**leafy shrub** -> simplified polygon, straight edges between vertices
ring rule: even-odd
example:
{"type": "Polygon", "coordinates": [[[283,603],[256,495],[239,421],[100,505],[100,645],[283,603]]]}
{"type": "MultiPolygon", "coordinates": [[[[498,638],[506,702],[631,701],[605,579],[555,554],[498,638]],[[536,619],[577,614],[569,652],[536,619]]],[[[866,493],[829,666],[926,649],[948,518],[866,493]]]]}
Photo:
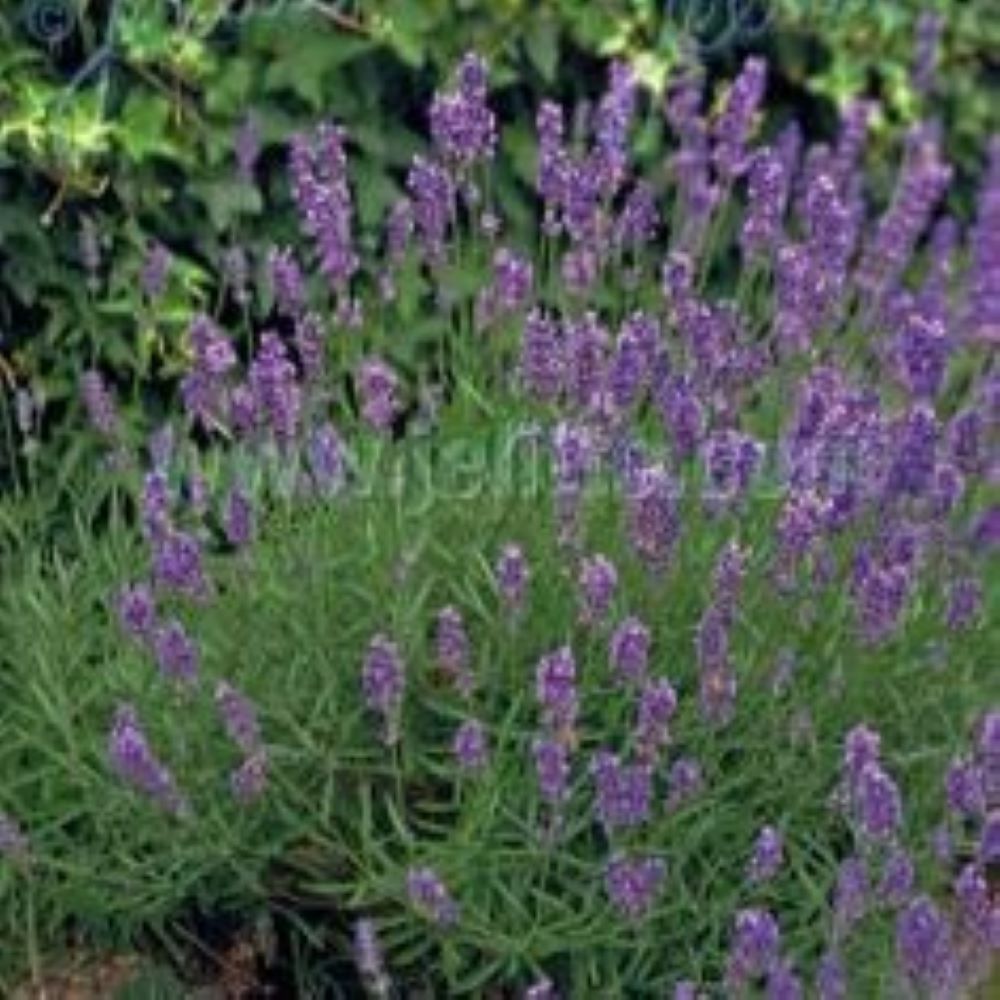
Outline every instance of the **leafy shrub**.
{"type": "MultiPolygon", "coordinates": [[[[48,568],[37,558],[3,597],[4,868],[7,930],[57,942],[69,914],[89,940],[176,943],[191,916],[260,910],[292,915],[317,990],[344,979],[351,934],[357,935],[356,978],[373,996],[399,989],[477,995],[505,987],[579,996],[765,986],[772,995],[798,995],[807,970],[825,996],[878,995],[894,985],[953,992],[983,977],[995,945],[997,710],[990,660],[996,639],[995,376],[988,371],[997,329],[995,229],[1000,151],[995,145],[970,234],[939,212],[950,177],[934,127],[913,128],[892,199],[871,203],[863,169],[865,105],[849,107],[835,148],[804,147],[794,127],[752,143],[765,91],[766,64],[751,58],[708,114],[697,68],[670,82],[668,170],[636,171],[630,144],[649,108],[632,72],[614,63],[606,92],[574,129],[556,103],[538,108],[534,236],[509,228],[491,170],[502,141],[481,61],[469,56],[430,106],[431,151],[413,156],[376,248],[357,241],[360,195],[349,167],[350,134],[330,122],[292,139],[287,174],[300,237],[191,322],[179,415],[138,447],[97,369],[84,377],[83,403],[135,508],[83,562],[48,568]]],[[[144,275],[150,310],[170,308],[160,269],[144,275]]]]}

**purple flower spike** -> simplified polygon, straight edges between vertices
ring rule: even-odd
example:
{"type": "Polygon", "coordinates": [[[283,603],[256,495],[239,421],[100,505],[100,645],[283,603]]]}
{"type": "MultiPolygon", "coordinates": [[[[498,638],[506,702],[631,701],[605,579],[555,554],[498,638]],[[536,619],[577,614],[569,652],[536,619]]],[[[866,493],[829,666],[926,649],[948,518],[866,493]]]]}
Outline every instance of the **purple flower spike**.
{"type": "Polygon", "coordinates": [[[606,751],[599,751],[593,758],[590,769],[596,785],[596,809],[598,820],[609,833],[617,829],[637,826],[648,821],[652,797],[652,767],[644,763],[629,765],[622,764],[617,756],[606,751]]]}
{"type": "Polygon", "coordinates": [[[489,748],[487,734],[484,726],[479,720],[471,719],[466,721],[459,727],[454,736],[452,746],[452,751],[457,762],[464,771],[471,772],[482,771],[486,766],[489,759],[489,748]]]}
{"type": "Polygon", "coordinates": [[[172,620],[156,628],[153,638],[153,647],[157,665],[165,677],[190,685],[197,681],[199,669],[199,649],[178,620],[172,620]]]}
{"type": "Polygon", "coordinates": [[[627,511],[629,540],[637,556],[653,571],[662,571],[669,562],[679,531],[679,516],[677,506],[677,487],[664,468],[657,466],[650,466],[637,472],[630,484],[627,498],[627,511]]]}
{"type": "Polygon", "coordinates": [[[780,959],[773,965],[768,974],[766,989],[767,1000],[803,1000],[805,995],[803,985],[790,962],[786,959],[780,959]]]}
{"type": "Polygon", "coordinates": [[[848,780],[852,782],[856,781],[866,764],[879,761],[881,744],[881,739],[878,733],[861,723],[850,730],[845,738],[843,764],[848,780]]]}
{"type": "Polygon", "coordinates": [[[769,911],[761,909],[745,909],[737,912],[730,952],[728,978],[736,985],[765,976],[778,961],[781,939],[778,923],[769,911]]]}
{"type": "Polygon", "coordinates": [[[842,959],[838,953],[830,951],[824,954],[819,963],[816,973],[815,983],[817,1000],[848,1000],[848,987],[846,973],[842,959]]]}
{"type": "Polygon", "coordinates": [[[607,617],[617,588],[618,576],[616,568],[605,556],[599,554],[584,560],[581,566],[578,579],[581,613],[581,618],[585,623],[593,625],[602,623],[607,617]]]}
{"type": "Polygon", "coordinates": [[[239,803],[247,804],[261,798],[266,788],[268,772],[268,758],[265,750],[260,750],[246,758],[230,775],[230,786],[234,797],[239,803]]]}
{"type": "Polygon", "coordinates": [[[771,880],[777,873],[783,864],[784,856],[784,842],[781,833],[772,826],[764,826],[758,834],[747,870],[748,879],[753,883],[761,883],[771,880]]]}
{"type": "Polygon", "coordinates": [[[386,969],[383,952],[374,923],[370,919],[361,918],[354,925],[354,957],[356,966],[371,996],[379,1000],[387,1000],[391,995],[392,985],[386,969]]]}
{"type": "Polygon", "coordinates": [[[363,362],[358,375],[358,388],[361,401],[361,411],[363,419],[374,429],[384,432],[390,430],[401,409],[398,398],[399,384],[398,377],[392,368],[379,358],[373,358],[363,362]]]}
{"type": "Polygon", "coordinates": [[[558,326],[555,321],[536,307],[529,313],[524,322],[519,369],[520,377],[526,391],[533,397],[542,402],[555,402],[564,387],[564,354],[558,326]]]}
{"type": "Polygon", "coordinates": [[[952,938],[952,930],[946,917],[928,897],[920,896],[913,900],[899,915],[896,925],[896,952],[899,971],[915,988],[940,991],[954,985],[956,970],[956,959],[952,938]]]}
{"type": "Polygon", "coordinates": [[[568,750],[564,743],[548,738],[536,739],[533,746],[533,756],[540,794],[543,800],[553,807],[558,807],[568,798],[570,770],[568,750]]]}
{"type": "Polygon", "coordinates": [[[461,613],[455,608],[450,606],[441,610],[437,616],[435,640],[437,661],[442,670],[455,684],[461,693],[466,696],[472,693],[473,679],[469,668],[470,654],[470,645],[461,613]]]}
{"type": "Polygon", "coordinates": [[[477,54],[469,53],[464,56],[457,70],[457,89],[451,92],[435,94],[430,111],[430,128],[434,145],[445,160],[461,168],[468,168],[477,161],[491,159],[497,143],[496,118],[487,105],[486,64],[477,54]]]}
{"type": "Polygon", "coordinates": [[[662,859],[650,857],[633,857],[617,854],[608,861],[605,870],[605,886],[609,899],[622,916],[630,920],[636,920],[646,915],[652,907],[661,889],[666,873],[666,866],[662,859]]]}
{"type": "Polygon", "coordinates": [[[545,724],[556,733],[572,732],[578,711],[578,700],[576,684],[576,666],[572,651],[567,645],[545,656],[540,660],[536,672],[536,696],[542,711],[545,724]]]}
{"type": "Polygon", "coordinates": [[[660,752],[670,742],[669,724],[676,711],[677,705],[677,694],[667,679],[660,678],[645,682],[639,695],[634,734],[637,755],[642,761],[654,762],[658,759],[660,752]]]}
{"type": "Polygon", "coordinates": [[[151,799],[172,815],[182,815],[188,811],[187,803],[179,791],[172,775],[154,754],[142,729],[135,708],[125,703],[117,709],[108,744],[108,750],[112,768],[120,779],[151,799]]]}
{"type": "Polygon", "coordinates": [[[680,758],[671,766],[668,777],[668,794],[666,802],[667,811],[675,811],[696,796],[704,787],[704,779],[701,765],[694,758],[680,758]]]}
{"type": "Polygon", "coordinates": [[[208,594],[209,586],[203,567],[201,545],[194,536],[184,532],[173,530],[156,540],[153,557],[155,582],[161,587],[195,599],[202,599],[208,594]]]}
{"type": "Polygon", "coordinates": [[[651,632],[638,618],[631,616],[623,621],[613,633],[610,642],[610,655],[612,668],[616,677],[619,682],[634,685],[642,683],[646,676],[652,640],[651,632]]]}
{"type": "Polygon", "coordinates": [[[84,373],[81,379],[81,397],[91,426],[100,434],[106,437],[114,437],[119,427],[119,419],[117,409],[113,398],[102,375],[97,371],[92,369],[84,373]]]}
{"type": "Polygon", "coordinates": [[[117,597],[115,603],[118,620],[123,631],[130,637],[142,643],[148,642],[156,621],[156,604],[152,589],[145,582],[124,587],[117,597]]]}
{"type": "Polygon", "coordinates": [[[952,812],[961,817],[975,817],[981,815],[985,809],[982,771],[976,763],[966,759],[960,758],[953,761],[946,775],[945,788],[948,805],[952,812]]]}
{"type": "Polygon", "coordinates": [[[854,814],[860,830],[864,836],[874,841],[886,841],[898,831],[902,817],[901,797],[897,786],[877,762],[870,762],[861,771],[854,790],[854,814]]]}
{"type": "Polygon", "coordinates": [[[512,613],[520,613],[524,607],[527,588],[530,581],[530,570],[521,547],[509,543],[502,549],[496,565],[495,574],[499,591],[506,607],[512,613]]]}
{"type": "Polygon", "coordinates": [[[262,335],[259,349],[250,367],[249,382],[258,412],[265,416],[276,441],[283,447],[288,447],[296,435],[302,406],[302,393],[295,366],[284,343],[276,333],[269,331],[262,335]]]}
{"type": "Polygon", "coordinates": [[[405,687],[405,672],[403,662],[397,646],[383,635],[377,635],[371,640],[363,667],[362,678],[363,694],[368,707],[382,716],[384,728],[383,741],[390,746],[399,740],[399,718],[405,687]]]}
{"type": "Polygon", "coordinates": [[[340,127],[324,122],[312,134],[295,136],[292,141],[289,162],[292,190],[303,229],[314,241],[319,253],[321,271],[337,292],[344,292],[360,263],[352,242],[353,203],[348,182],[345,146],[346,134],[340,127]]]}
{"type": "Polygon", "coordinates": [[[446,927],[455,924],[459,917],[458,907],[440,877],[430,867],[418,867],[409,869],[407,876],[407,890],[411,905],[427,919],[441,927],[446,927]]]}
{"type": "Polygon", "coordinates": [[[764,95],[767,73],[767,63],[758,58],[749,58],[731,87],[720,117],[714,125],[712,160],[723,178],[730,179],[746,171],[748,159],[746,145],[753,124],[753,120],[764,95]]]}
{"type": "Polygon", "coordinates": [[[867,912],[871,889],[867,869],[862,859],[855,857],[851,857],[842,862],[839,868],[834,894],[834,908],[835,922],[840,933],[847,933],[867,912]]]}
{"type": "Polygon", "coordinates": [[[886,859],[877,891],[882,901],[887,905],[896,908],[905,904],[911,897],[915,881],[915,869],[908,852],[901,848],[895,848],[886,859]]]}
{"type": "Polygon", "coordinates": [[[161,297],[165,290],[172,261],[172,255],[166,247],[157,241],[153,241],[147,248],[147,253],[140,276],[140,286],[147,299],[153,301],[161,297]]]}
{"type": "Polygon", "coordinates": [[[249,698],[225,680],[218,682],[214,695],[214,699],[217,711],[228,736],[248,757],[257,754],[262,747],[261,733],[256,708],[249,698]]]}
{"type": "Polygon", "coordinates": [[[236,548],[244,548],[252,542],[254,534],[254,522],[252,501],[247,493],[239,487],[234,487],[228,494],[223,515],[223,525],[227,541],[236,548]]]}
{"type": "Polygon", "coordinates": [[[983,867],[997,866],[1000,862],[1000,808],[994,810],[986,816],[981,832],[978,853],[979,862],[983,867]]]}

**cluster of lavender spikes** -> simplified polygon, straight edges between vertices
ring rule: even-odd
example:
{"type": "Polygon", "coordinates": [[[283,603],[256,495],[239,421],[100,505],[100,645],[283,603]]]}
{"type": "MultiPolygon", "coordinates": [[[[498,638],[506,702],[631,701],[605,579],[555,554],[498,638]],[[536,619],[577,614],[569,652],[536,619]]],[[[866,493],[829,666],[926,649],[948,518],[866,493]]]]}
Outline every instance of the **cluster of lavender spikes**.
{"type": "MultiPolygon", "coordinates": [[[[932,122],[912,129],[896,191],[876,216],[867,204],[863,163],[871,103],[849,105],[836,141],[807,148],[795,126],[760,148],[752,144],[768,76],[762,60],[749,59],[714,115],[707,110],[701,73],[685,71],[669,87],[664,115],[675,147],[669,193],[633,172],[628,143],[644,94],[628,67],[613,65],[607,90],[570,140],[564,109],[548,101],[538,111],[538,194],[546,264],[496,242],[503,227],[478,178],[497,150],[499,126],[488,100],[485,62],[470,55],[430,109],[431,150],[413,160],[402,198],[385,219],[385,259],[374,263],[371,283],[391,306],[402,262],[412,260],[432,288],[468,226],[487,237],[490,283],[472,298],[478,333],[507,324],[520,331],[514,391],[550,428],[555,536],[570,558],[585,641],[606,640],[608,685],[625,700],[632,723],[627,734],[593,733],[581,645],[558,639],[536,663],[533,733],[520,750],[536,776],[534,794],[547,838],[556,838],[571,804],[587,802],[607,852],[601,875],[607,899],[620,917],[637,922],[655,911],[668,874],[666,860],[641,846],[643,831],[656,815],[671,816],[705,787],[700,760],[669,752],[679,695],[667,678],[657,675],[653,629],[634,614],[618,616],[630,597],[617,569],[633,563],[657,583],[674,572],[690,514],[685,489],[703,487],[697,516],[717,524],[742,515],[767,475],[777,507],[771,558],[758,564],[735,538],[719,551],[691,650],[700,715],[716,731],[731,725],[741,709],[738,665],[731,649],[750,572],[783,596],[820,601],[845,588],[861,641],[879,645],[902,631],[915,596],[937,567],[948,571],[942,625],[955,630],[978,627],[984,598],[976,559],[1000,542],[1000,509],[980,506],[975,487],[997,481],[1000,383],[988,367],[1000,328],[1000,137],[993,143],[963,272],[961,227],[941,210],[951,173],[932,122]],[[587,488],[606,471],[620,488],[622,556],[584,555],[587,488]],[[743,212],[737,238],[741,278],[733,294],[716,293],[711,252],[731,209],[743,212]],[[766,441],[753,432],[759,390],[775,383],[793,404],[782,427],[766,441]],[[947,392],[956,360],[976,374],[958,410],[947,392]],[[592,748],[588,782],[574,783],[583,744],[592,748]],[[594,306],[608,282],[622,295],[617,307],[594,306]],[[765,317],[750,314],[744,290],[765,297],[765,317]],[[660,297],[632,295],[646,277],[660,297]],[[837,560],[843,540],[853,540],[850,564],[837,560]],[[933,255],[925,265],[917,250],[927,234],[933,255]]],[[[848,995],[843,950],[856,927],[877,910],[892,914],[900,979],[919,992],[954,991],[979,978],[1000,945],[1000,913],[988,880],[1000,857],[1000,714],[984,714],[971,756],[956,761],[946,779],[949,815],[938,836],[938,854],[955,868],[952,907],[919,890],[915,862],[904,841],[903,798],[874,731],[861,725],[847,733],[836,804],[854,849],[840,864],[830,903],[828,948],[816,970],[816,993],[830,999],[848,995]],[[952,851],[956,838],[976,838],[971,855],[952,851]]],[[[263,325],[256,354],[241,361],[235,342],[205,315],[190,330],[192,364],[181,395],[190,422],[241,445],[303,455],[314,487],[342,479],[341,451],[321,384],[326,351],[323,311],[310,312],[304,257],[285,247],[268,258],[278,322],[263,325]]],[[[211,600],[201,535],[180,525],[168,464],[152,448],[153,464],[142,493],[142,525],[152,553],[151,581],[124,588],[116,603],[121,626],[173,678],[193,686],[199,675],[198,649],[177,618],[160,621],[161,602],[211,600]]],[[[365,320],[355,292],[366,266],[355,242],[344,129],[325,125],[293,140],[290,171],[295,204],[344,331],[365,320]]],[[[795,831],[765,824],[746,850],[745,903],[734,920],[724,986],[735,991],[762,985],[775,998],[804,992],[776,918],[757,898],[796,852],[795,831]]],[[[413,691],[398,643],[379,633],[363,658],[359,689],[389,748],[406,738],[405,709],[413,691]]],[[[116,715],[108,751],[117,774],[173,814],[189,805],[146,739],[134,708],[124,704],[116,715]]],[[[386,353],[361,357],[342,405],[377,434],[396,427],[408,388],[386,353]]],[[[251,799],[263,789],[267,759],[252,705],[225,681],[215,694],[224,728],[244,758],[231,780],[237,797],[251,799]]],[[[478,694],[464,617],[450,605],[436,617],[433,658],[465,709],[478,694]]],[[[508,543],[494,565],[501,618],[516,633],[530,612],[528,553],[508,543]]],[[[404,884],[411,908],[442,929],[462,921],[461,905],[433,867],[411,867],[404,884]]],[[[451,735],[456,772],[468,777],[487,768],[491,752],[485,700],[481,717],[466,716],[451,735]]],[[[374,994],[391,989],[373,924],[357,924],[357,962],[374,994]]],[[[235,548],[250,546],[255,532],[250,497],[234,486],[223,507],[224,534],[235,548]]],[[[93,425],[106,439],[118,436],[114,401],[96,372],[86,375],[82,395],[93,425]]],[[[150,300],[162,295],[169,257],[152,252],[144,286],[150,300]]],[[[240,167],[252,175],[255,155],[249,140],[240,167]]],[[[446,315],[450,300],[441,278],[437,305],[446,315]]],[[[694,996],[698,987],[684,981],[675,995],[694,996]]],[[[530,995],[553,995],[545,979],[530,995]]]]}

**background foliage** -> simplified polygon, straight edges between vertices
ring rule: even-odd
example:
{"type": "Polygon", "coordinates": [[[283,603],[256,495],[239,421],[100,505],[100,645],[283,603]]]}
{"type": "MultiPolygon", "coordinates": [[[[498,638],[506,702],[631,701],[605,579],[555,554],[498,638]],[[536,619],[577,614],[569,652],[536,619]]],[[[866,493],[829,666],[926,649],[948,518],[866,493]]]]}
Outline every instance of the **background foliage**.
{"type": "MultiPolygon", "coordinates": [[[[45,454],[66,481],[81,457],[77,437],[68,432],[80,369],[99,361],[134,404],[141,394],[155,410],[182,364],[186,328],[192,313],[219,294],[221,254],[232,243],[260,250],[287,237],[282,144],[292,132],[326,116],[350,122],[360,222],[371,234],[399,188],[402,170],[421,142],[423,110],[433,83],[461,52],[474,47],[489,56],[501,107],[514,112],[541,90],[569,100],[595,94],[600,82],[595,57],[624,56],[655,92],[681,53],[696,47],[712,73],[729,73],[747,49],[762,49],[772,60],[772,109],[798,117],[813,135],[832,129],[838,106],[859,90],[878,96],[885,110],[877,128],[884,145],[927,108],[911,82],[912,42],[922,0],[872,5],[854,1],[760,0],[734,4],[688,0],[513,0],[484,4],[468,0],[358,0],[325,4],[306,0],[151,2],[144,0],[25,0],[0,15],[0,376],[6,391],[0,475],[13,482],[14,452],[29,460],[40,433],[56,442],[45,454]],[[137,281],[152,240],[165,244],[174,258],[169,288],[154,317],[142,300],[137,281]],[[234,167],[234,135],[250,113],[259,131],[263,154],[252,178],[239,178],[234,167]],[[13,442],[14,386],[32,391],[20,401],[28,451],[13,442]],[[86,267],[86,234],[95,237],[103,261],[95,273],[86,267]],[[32,419],[25,413],[29,397],[39,404],[32,419]]],[[[990,98],[1000,78],[1000,21],[983,16],[982,0],[942,0],[933,6],[945,19],[935,107],[948,133],[948,148],[966,183],[978,170],[983,136],[1000,128],[1000,109],[990,98]]],[[[519,129],[508,130],[501,177],[509,213],[531,166],[527,140],[530,123],[521,115],[519,129]]]]}

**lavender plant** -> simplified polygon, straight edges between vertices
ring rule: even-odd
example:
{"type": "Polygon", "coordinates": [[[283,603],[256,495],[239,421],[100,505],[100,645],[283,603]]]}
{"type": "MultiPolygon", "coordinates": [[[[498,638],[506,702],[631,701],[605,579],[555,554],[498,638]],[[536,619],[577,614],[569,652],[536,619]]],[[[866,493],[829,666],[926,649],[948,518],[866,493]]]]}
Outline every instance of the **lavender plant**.
{"type": "MultiPolygon", "coordinates": [[[[205,315],[195,322],[174,448],[158,448],[137,495],[143,539],[131,538],[105,602],[120,628],[77,654],[109,660],[60,745],[83,817],[5,820],[33,857],[33,892],[56,901],[74,822],[82,822],[88,858],[127,857],[133,867],[93,870],[91,892],[153,884],[158,898],[131,920],[175,915],[192,893],[261,904],[279,883],[323,912],[351,915],[331,946],[356,957],[359,988],[383,997],[398,983],[425,981],[441,995],[478,995],[508,987],[528,995],[801,995],[811,980],[819,996],[960,995],[988,981],[999,945],[1000,690],[996,678],[998,380],[993,370],[1000,275],[989,235],[1000,183],[995,162],[985,174],[978,218],[968,235],[938,212],[950,175],[932,122],[909,133],[897,187],[888,205],[871,204],[864,175],[865,105],[848,107],[837,145],[804,148],[796,129],[771,136],[765,123],[767,65],[752,58],[713,107],[694,68],[677,77],[658,110],[625,65],[612,65],[606,94],[590,109],[543,104],[537,115],[537,237],[515,246],[490,177],[504,130],[490,105],[485,61],[470,54],[429,110],[430,147],[414,158],[377,252],[355,238],[349,124],[325,124],[292,140],[288,170],[303,241],[270,255],[273,309],[253,315],[248,338],[205,315]],[[643,178],[633,166],[631,137],[641,118],[662,115],[675,147],[665,171],[643,178]],[[183,859],[193,864],[187,887],[170,882],[183,859]],[[207,466],[215,493],[190,496],[207,466]]],[[[113,399],[95,373],[82,387],[95,426],[116,449],[113,399]]],[[[1,711],[44,702],[48,674],[1,711]]],[[[51,671],[58,640],[48,637],[39,656],[51,671]]]]}

